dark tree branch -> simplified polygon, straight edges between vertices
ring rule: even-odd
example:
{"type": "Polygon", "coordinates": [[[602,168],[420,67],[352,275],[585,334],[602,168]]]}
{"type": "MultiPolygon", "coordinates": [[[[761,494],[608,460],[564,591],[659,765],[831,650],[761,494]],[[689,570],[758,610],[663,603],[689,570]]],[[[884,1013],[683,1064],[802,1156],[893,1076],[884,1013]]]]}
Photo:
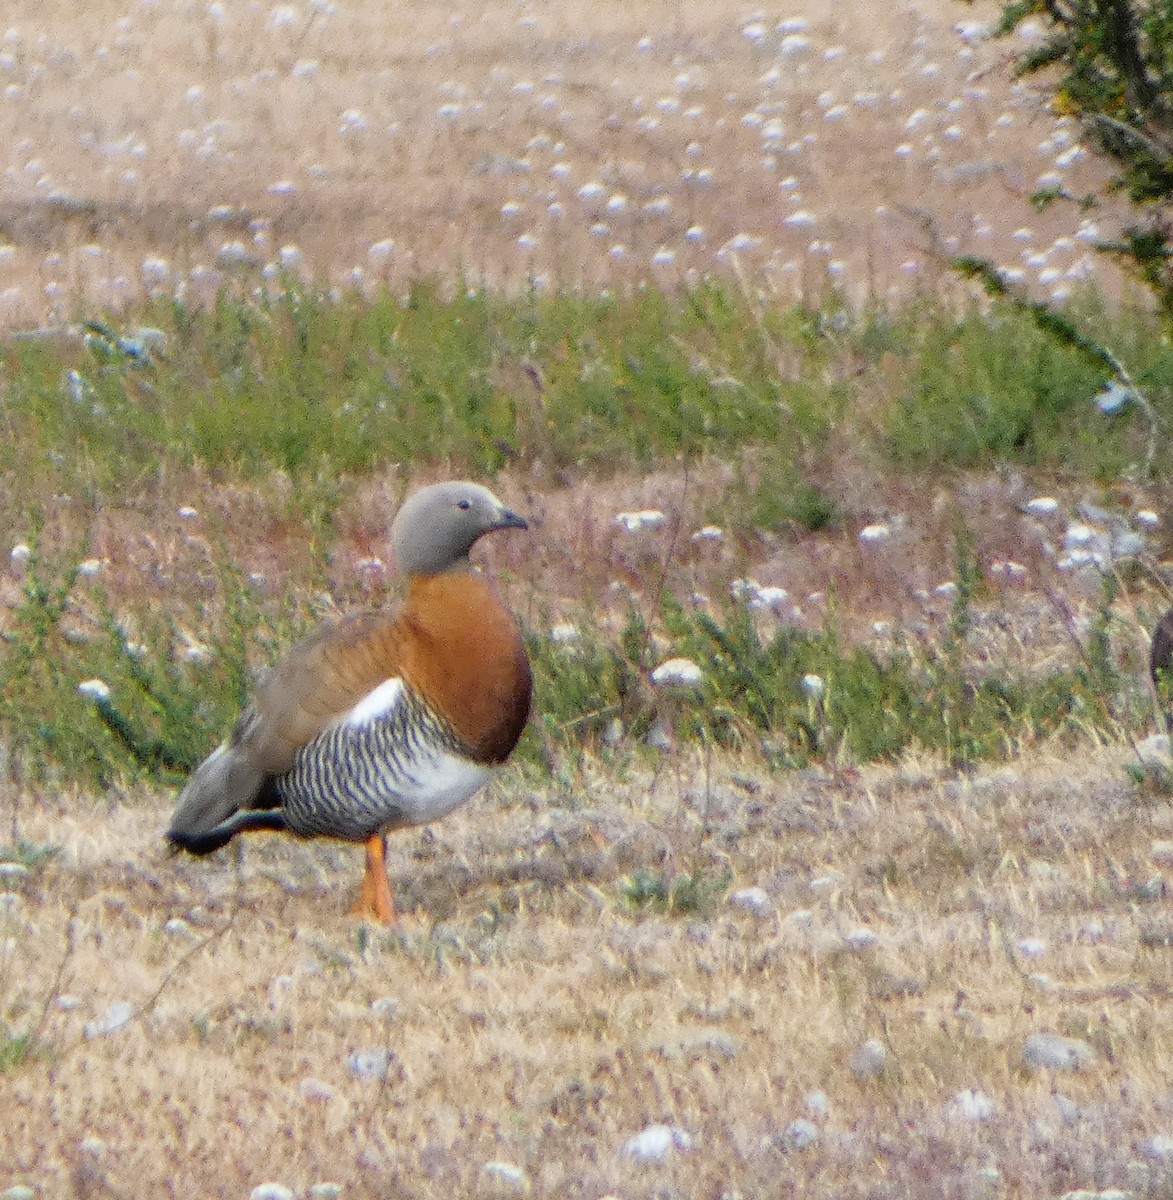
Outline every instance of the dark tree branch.
{"type": "Polygon", "coordinates": [[[1123,77],[1129,102],[1133,108],[1142,111],[1162,112],[1165,107],[1160,95],[1149,76],[1137,29],[1136,11],[1130,0],[1102,0],[1100,14],[1107,29],[1111,60],[1119,69],[1123,77]]]}

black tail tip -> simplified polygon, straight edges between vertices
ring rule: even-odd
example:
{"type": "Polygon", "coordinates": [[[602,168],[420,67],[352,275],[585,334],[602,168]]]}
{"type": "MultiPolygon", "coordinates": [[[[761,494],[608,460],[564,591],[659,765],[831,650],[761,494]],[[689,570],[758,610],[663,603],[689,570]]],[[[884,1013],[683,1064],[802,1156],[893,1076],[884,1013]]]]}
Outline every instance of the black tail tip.
{"type": "Polygon", "coordinates": [[[174,851],[182,850],[199,857],[210,854],[223,847],[238,834],[251,831],[282,831],[288,828],[284,813],[279,810],[262,809],[241,811],[210,829],[194,831],[174,826],[164,835],[174,851]]]}
{"type": "Polygon", "coordinates": [[[172,827],[164,836],[172,853],[186,852],[198,857],[203,857],[220,849],[230,841],[235,834],[235,830],[225,830],[218,828],[203,833],[193,833],[172,827]]]}

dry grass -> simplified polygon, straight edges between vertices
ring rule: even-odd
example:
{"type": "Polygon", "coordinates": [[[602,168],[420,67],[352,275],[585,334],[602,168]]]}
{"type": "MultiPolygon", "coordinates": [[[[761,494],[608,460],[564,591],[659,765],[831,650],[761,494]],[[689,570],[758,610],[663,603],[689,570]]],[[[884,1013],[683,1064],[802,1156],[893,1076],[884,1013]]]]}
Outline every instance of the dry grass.
{"type": "Polygon", "coordinates": [[[588,15],[567,0],[534,8],[492,3],[387,8],[383,3],[253,5],[99,0],[90,6],[11,0],[0,50],[0,322],[8,326],[69,318],[79,305],[119,309],[147,290],[207,297],[244,262],[258,268],[282,263],[337,283],[399,286],[419,273],[463,271],[496,286],[519,287],[531,279],[590,289],[627,286],[647,277],[667,286],[696,272],[740,268],[780,296],[819,295],[831,282],[856,299],[946,291],[919,217],[932,219],[943,248],[977,252],[1019,269],[1043,291],[1068,290],[1095,268],[1085,242],[1054,242],[1078,229],[1074,205],[1038,216],[1027,201],[1041,174],[1056,171],[1080,195],[1101,177],[1089,157],[1055,166],[1077,134],[1011,81],[1005,60],[1022,44],[964,43],[953,25],[993,18],[994,6],[966,7],[946,1],[878,7],[865,2],[803,4],[805,48],[784,42],[777,18],[717,4],[593,4],[588,15]],[[814,214],[814,225],[787,225],[798,210],[814,214]],[[1029,243],[1010,236],[1024,225],[1034,229],[1029,243]]]}
{"type": "Polygon", "coordinates": [[[269,1178],[297,1189],[336,1180],[349,1196],[494,1195],[482,1165],[503,1160],[523,1169],[536,1196],[890,1196],[1043,1196],[1110,1185],[1163,1196],[1169,1173],[1143,1146],[1169,1128],[1171,932],[1166,911],[1170,811],[1138,801],[1110,749],[954,780],[924,763],[854,775],[769,778],[745,763],[704,763],[690,752],[649,774],[636,763],[620,773],[590,764],[561,790],[531,791],[516,777],[431,831],[395,838],[390,867],[410,916],[399,933],[363,932],[344,914],[359,877],[356,850],[278,840],[251,841],[238,871],[229,854],[201,863],[166,858],[159,839],[168,797],[128,796],[97,810],[83,798],[6,792],[8,818],[21,838],[62,847],[7,900],[0,972],[8,1021],[37,1027],[43,1051],[6,1076],[0,1183],[32,1182],[47,1196],[240,1196],[269,1178]],[[631,912],[623,884],[639,868],[764,888],[769,910],[759,917],[718,897],[692,913],[631,912]],[[1023,1040],[1041,1030],[1085,1039],[1095,1060],[1073,1074],[1023,1069],[1023,1040]],[[682,1127],[696,1144],[659,1166],[634,1166],[619,1155],[625,1140],[654,1121],[682,1127]],[[122,999],[140,1010],[126,1029],[86,1040],[83,1027],[122,999]],[[854,1049],[872,1038],[889,1051],[886,1073],[860,1080],[849,1066],[854,1049]],[[385,1081],[356,1079],[347,1064],[352,1051],[390,1051],[385,1081]],[[982,1121],[957,1116],[953,1099],[965,1088],[984,1092],[997,1110],[982,1121]],[[786,1137],[796,1117],[818,1126],[819,1143],[800,1151],[786,1137]],[[1046,943],[1037,962],[1017,944],[1028,937],[1046,943]],[[850,948],[860,928],[878,936],[871,948],[850,948]]]}
{"type": "MultiPolygon", "coordinates": [[[[792,603],[782,611],[761,613],[761,633],[767,638],[782,625],[814,633],[825,627],[830,610],[848,642],[867,644],[883,655],[892,649],[888,629],[899,628],[926,646],[938,643],[949,623],[957,529],[966,528],[985,579],[975,605],[970,651],[973,664],[1015,662],[1045,675],[1075,661],[1102,598],[1102,578],[1096,570],[1060,570],[1055,549],[1081,501],[1091,500],[1123,515],[1146,508],[1168,510],[1164,487],[1089,488],[1069,480],[1028,480],[1016,474],[974,472],[928,492],[914,479],[882,475],[849,455],[832,461],[821,483],[847,516],[841,525],[812,534],[790,526],[768,531],[739,525],[734,466],[711,458],[688,467],[554,482],[538,471],[502,474],[493,486],[531,519],[530,536],[482,543],[475,556],[503,580],[511,603],[532,631],[585,616],[617,629],[632,602],[653,626],[653,662],[671,653],[670,643],[660,644],[660,606],[665,595],[719,609],[737,578],[786,589],[792,603]],[[668,520],[660,531],[632,536],[614,522],[617,512],[662,509],[668,520]],[[893,537],[879,550],[860,543],[858,530],[874,520],[891,522],[893,537]],[[1055,518],[1037,519],[1022,509],[1038,491],[1052,491],[1060,503],[1055,518]],[[726,532],[719,543],[691,540],[716,510],[726,532]],[[1026,568],[1022,579],[1003,580],[992,568],[1009,560],[1026,568]]],[[[162,472],[131,497],[48,497],[36,479],[12,481],[28,512],[45,510],[43,541],[53,560],[67,567],[70,554],[103,562],[100,579],[77,581],[65,621],[66,635],[103,639],[107,603],[133,628],[138,615],[162,608],[196,640],[223,617],[223,563],[237,564],[255,579],[259,609],[276,621],[286,595],[298,594],[308,610],[347,609],[385,604],[398,586],[386,537],[394,513],[405,492],[444,476],[443,470],[339,482],[323,544],[280,473],[254,486],[222,483],[199,469],[162,472]],[[386,570],[366,568],[376,558],[386,570]],[[190,505],[198,516],[179,516],[190,505]]],[[[1147,654],[1146,629],[1172,599],[1160,582],[1170,556],[1168,536],[1162,529],[1151,537],[1145,578],[1134,579],[1115,611],[1112,650],[1122,671],[1140,673],[1147,654]]],[[[0,572],[0,633],[11,633],[26,592],[19,571],[0,572]]],[[[14,524],[8,547],[28,536],[29,529],[14,524]]]]}

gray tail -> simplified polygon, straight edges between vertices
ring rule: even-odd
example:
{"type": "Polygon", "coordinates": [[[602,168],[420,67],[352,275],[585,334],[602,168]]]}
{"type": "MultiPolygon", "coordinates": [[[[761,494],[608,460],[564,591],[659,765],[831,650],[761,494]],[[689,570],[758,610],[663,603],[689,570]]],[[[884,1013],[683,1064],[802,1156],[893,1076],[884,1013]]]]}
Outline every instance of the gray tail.
{"type": "Polygon", "coordinates": [[[236,747],[225,745],[213,752],[197,769],[181,793],[166,838],[174,848],[201,855],[210,853],[226,844],[238,833],[254,829],[285,829],[284,815],[280,811],[281,800],[270,776],[250,762],[236,747]]]}

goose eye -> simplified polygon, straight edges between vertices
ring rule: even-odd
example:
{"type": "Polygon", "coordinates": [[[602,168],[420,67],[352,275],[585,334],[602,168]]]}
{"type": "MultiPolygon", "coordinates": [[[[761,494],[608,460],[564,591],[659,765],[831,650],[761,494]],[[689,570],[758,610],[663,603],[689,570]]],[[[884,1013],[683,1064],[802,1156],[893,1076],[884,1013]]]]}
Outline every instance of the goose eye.
{"type": "Polygon", "coordinates": [[[464,499],[459,501],[457,507],[463,511],[469,511],[471,508],[471,501],[464,499]]]}

